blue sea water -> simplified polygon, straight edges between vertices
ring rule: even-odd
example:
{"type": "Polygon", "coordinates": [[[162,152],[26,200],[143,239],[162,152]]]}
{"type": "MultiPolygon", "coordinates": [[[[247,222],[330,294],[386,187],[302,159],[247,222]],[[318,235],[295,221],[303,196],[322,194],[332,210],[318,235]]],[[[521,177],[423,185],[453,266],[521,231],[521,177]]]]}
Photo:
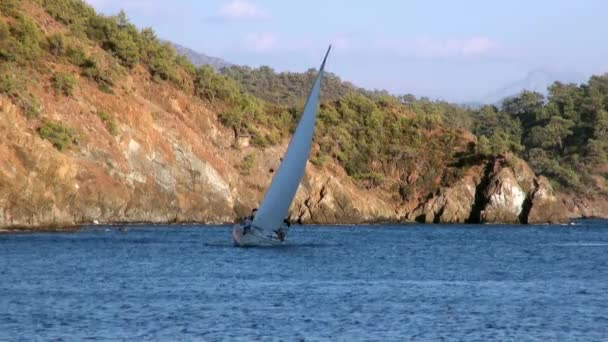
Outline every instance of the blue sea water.
{"type": "Polygon", "coordinates": [[[291,231],[289,244],[279,248],[235,248],[230,244],[230,227],[172,226],[132,226],[125,232],[105,227],[88,228],[76,233],[41,233],[0,235],[0,340],[15,341],[51,340],[111,340],[216,341],[231,340],[430,341],[436,340],[455,341],[608,341],[608,222],[589,220],[570,226],[487,226],[431,225],[328,227],[297,227],[291,231]]]}

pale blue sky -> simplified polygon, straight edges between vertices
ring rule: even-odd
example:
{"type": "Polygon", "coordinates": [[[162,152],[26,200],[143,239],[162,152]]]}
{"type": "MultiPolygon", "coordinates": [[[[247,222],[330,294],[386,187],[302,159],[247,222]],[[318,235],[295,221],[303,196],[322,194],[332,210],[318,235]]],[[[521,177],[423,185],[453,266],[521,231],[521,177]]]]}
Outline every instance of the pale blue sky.
{"type": "Polygon", "coordinates": [[[595,73],[608,72],[608,0],[511,0],[507,1],[475,0],[378,0],[374,1],[322,0],[293,1],[277,0],[86,0],[104,13],[112,14],[123,8],[138,27],[152,26],[161,38],[171,40],[201,52],[223,58],[232,63],[254,66],[268,65],[277,70],[303,71],[318,64],[327,45],[334,44],[334,50],[327,68],[344,79],[369,89],[386,89],[394,93],[411,93],[456,101],[475,101],[507,85],[525,78],[530,71],[541,69],[564,78],[583,78],[595,73]]]}

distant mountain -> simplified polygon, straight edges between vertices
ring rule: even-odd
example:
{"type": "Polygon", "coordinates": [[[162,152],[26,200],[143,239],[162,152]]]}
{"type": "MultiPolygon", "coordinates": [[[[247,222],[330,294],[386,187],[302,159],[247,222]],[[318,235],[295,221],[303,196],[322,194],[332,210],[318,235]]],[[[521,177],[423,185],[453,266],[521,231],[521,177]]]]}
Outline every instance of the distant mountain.
{"type": "Polygon", "coordinates": [[[217,70],[228,67],[234,65],[220,58],[206,55],[191,49],[175,43],[171,43],[179,54],[186,56],[194,65],[198,66],[205,65],[209,65],[213,66],[217,70]]]}
{"type": "Polygon", "coordinates": [[[558,81],[565,83],[581,83],[585,81],[585,76],[579,73],[555,70],[547,69],[537,69],[528,73],[525,78],[502,87],[487,94],[477,101],[486,104],[499,104],[506,98],[520,93],[521,91],[526,90],[534,91],[542,94],[546,96],[548,87],[555,82],[558,81]]]}

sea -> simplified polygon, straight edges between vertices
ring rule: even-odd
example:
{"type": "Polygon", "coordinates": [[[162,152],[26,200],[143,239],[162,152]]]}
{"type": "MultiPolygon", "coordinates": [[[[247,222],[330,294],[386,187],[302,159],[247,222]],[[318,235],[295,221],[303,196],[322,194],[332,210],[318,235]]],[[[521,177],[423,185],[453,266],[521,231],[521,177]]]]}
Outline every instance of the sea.
{"type": "Polygon", "coordinates": [[[236,248],[232,246],[229,226],[93,226],[70,233],[28,233],[0,235],[0,341],[608,341],[608,220],[582,220],[566,225],[511,226],[507,225],[414,225],[296,226],[291,230],[286,246],[269,248],[236,248]]]}

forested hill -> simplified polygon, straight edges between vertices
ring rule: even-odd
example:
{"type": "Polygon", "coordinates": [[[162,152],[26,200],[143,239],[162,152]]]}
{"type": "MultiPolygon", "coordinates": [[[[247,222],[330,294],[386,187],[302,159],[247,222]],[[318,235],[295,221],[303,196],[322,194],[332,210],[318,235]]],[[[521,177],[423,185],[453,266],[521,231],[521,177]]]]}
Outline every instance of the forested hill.
{"type": "MultiPolygon", "coordinates": [[[[386,93],[366,91],[340,79],[331,73],[323,88],[326,110],[340,108],[356,99],[370,103],[389,102],[415,113],[427,121],[470,131],[479,138],[478,152],[489,156],[509,152],[513,152],[529,162],[535,171],[550,178],[562,190],[587,193],[608,192],[606,181],[608,174],[607,155],[608,148],[608,75],[594,76],[586,83],[579,85],[556,82],[548,88],[548,97],[536,92],[526,91],[505,99],[500,106],[483,106],[478,109],[471,109],[440,101],[432,101],[424,98],[418,99],[411,95],[394,97],[386,93]]],[[[301,73],[284,72],[278,73],[265,66],[256,69],[238,66],[222,69],[222,73],[237,81],[245,91],[274,104],[285,106],[302,105],[315,73],[314,69],[301,73]]]]}
{"type": "MultiPolygon", "coordinates": [[[[286,72],[278,73],[268,66],[264,66],[257,68],[252,68],[245,66],[234,66],[222,68],[221,73],[235,80],[243,87],[244,91],[252,94],[257,97],[273,103],[285,106],[291,106],[302,105],[307,96],[317,71],[316,69],[309,69],[306,73],[286,72]]],[[[356,87],[352,84],[348,82],[344,82],[337,76],[329,72],[326,72],[322,88],[321,97],[321,101],[333,101],[338,99],[351,92],[368,93],[364,90],[356,87]]]]}
{"type": "Polygon", "coordinates": [[[535,171],[549,177],[564,190],[590,194],[597,192],[606,193],[608,174],[608,75],[594,76],[586,83],[581,85],[556,83],[549,87],[548,99],[537,93],[525,91],[517,96],[505,100],[501,108],[485,107],[473,113],[475,119],[472,131],[479,136],[479,149],[491,153],[500,153],[504,151],[513,151],[528,161],[535,171]]]}

